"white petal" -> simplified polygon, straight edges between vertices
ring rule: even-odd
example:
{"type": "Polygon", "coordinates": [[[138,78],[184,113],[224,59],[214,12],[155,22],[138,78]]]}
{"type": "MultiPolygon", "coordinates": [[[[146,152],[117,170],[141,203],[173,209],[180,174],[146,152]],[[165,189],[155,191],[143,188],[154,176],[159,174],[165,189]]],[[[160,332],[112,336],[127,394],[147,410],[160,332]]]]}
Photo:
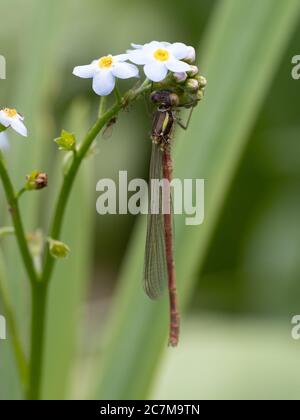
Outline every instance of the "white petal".
{"type": "Polygon", "coordinates": [[[113,57],[113,58],[115,62],[123,62],[128,60],[129,58],[129,54],[120,54],[113,57]]]}
{"type": "Polygon", "coordinates": [[[129,63],[117,63],[112,70],[113,75],[118,78],[122,79],[126,79],[130,78],[137,77],[139,76],[139,72],[138,68],[134,65],[129,63]]]}
{"type": "Polygon", "coordinates": [[[175,57],[180,60],[186,58],[189,52],[189,47],[182,43],[175,43],[170,46],[170,50],[175,57]]]}
{"type": "Polygon", "coordinates": [[[167,67],[162,63],[155,61],[152,62],[144,66],[144,71],[148,79],[154,82],[158,82],[164,80],[167,75],[168,71],[167,67]]]}
{"type": "Polygon", "coordinates": [[[144,45],[143,49],[146,53],[150,53],[150,54],[157,49],[162,48],[162,49],[167,47],[164,44],[164,43],[156,41],[153,41],[149,43],[144,45]]]}
{"type": "Polygon", "coordinates": [[[167,62],[165,64],[168,69],[173,72],[188,72],[190,69],[190,65],[184,62],[175,59],[167,62]]]}
{"type": "Polygon", "coordinates": [[[135,49],[142,49],[143,47],[143,45],[139,44],[131,43],[131,46],[135,49]]]}
{"type": "Polygon", "coordinates": [[[142,50],[138,50],[132,51],[131,52],[129,55],[129,60],[135,64],[140,65],[144,65],[148,63],[149,61],[149,56],[145,53],[143,49],[142,50]]]}
{"type": "Polygon", "coordinates": [[[196,59],[196,51],[194,47],[190,46],[188,48],[188,53],[184,58],[184,59],[189,61],[190,63],[194,63],[196,59]]]}
{"type": "Polygon", "coordinates": [[[111,71],[109,70],[102,70],[94,76],[93,81],[93,89],[98,95],[102,96],[106,96],[110,94],[113,90],[115,86],[115,79],[111,71]]]}
{"type": "Polygon", "coordinates": [[[92,78],[95,74],[97,69],[96,64],[95,60],[94,62],[88,65],[74,67],[73,74],[81,78],[92,78]]]}
{"type": "Polygon", "coordinates": [[[10,125],[11,121],[12,120],[8,117],[7,117],[6,113],[2,110],[0,112],[0,125],[1,123],[4,127],[8,127],[10,125]]]}
{"type": "Polygon", "coordinates": [[[16,132],[25,137],[27,137],[27,129],[22,121],[18,118],[13,118],[12,123],[11,121],[11,126],[16,132]]]}
{"type": "Polygon", "coordinates": [[[5,132],[1,132],[3,133],[0,133],[0,150],[4,151],[9,149],[9,144],[7,136],[5,132]]]}
{"type": "Polygon", "coordinates": [[[168,42],[161,42],[162,46],[166,47],[167,48],[171,46],[172,44],[168,42]]]}

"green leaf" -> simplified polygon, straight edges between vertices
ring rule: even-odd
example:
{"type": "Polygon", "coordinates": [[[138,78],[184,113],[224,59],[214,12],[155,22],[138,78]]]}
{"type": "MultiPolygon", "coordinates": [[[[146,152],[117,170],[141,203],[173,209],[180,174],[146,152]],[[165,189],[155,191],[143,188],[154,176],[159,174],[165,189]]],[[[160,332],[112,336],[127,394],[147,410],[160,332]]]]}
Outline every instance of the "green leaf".
{"type": "MultiPolygon", "coordinates": [[[[201,71],[208,79],[207,94],[195,113],[191,127],[183,139],[177,139],[175,177],[184,178],[204,178],[206,182],[206,217],[204,225],[197,227],[187,227],[184,223],[184,217],[179,217],[176,224],[176,257],[179,294],[182,310],[186,307],[195,285],[195,272],[202,266],[214,229],[251,130],[257,117],[299,16],[300,4],[298,0],[288,0],[284,2],[280,0],[225,0],[219,3],[204,42],[204,54],[199,58],[201,71]]],[[[143,219],[137,227],[123,268],[120,285],[112,310],[111,318],[107,330],[107,342],[103,351],[98,374],[97,399],[142,399],[148,397],[164,350],[167,351],[167,330],[168,320],[167,297],[161,302],[150,302],[144,295],[141,287],[145,234],[145,223],[143,219]]],[[[175,350],[168,350],[170,354],[175,350]]]]}

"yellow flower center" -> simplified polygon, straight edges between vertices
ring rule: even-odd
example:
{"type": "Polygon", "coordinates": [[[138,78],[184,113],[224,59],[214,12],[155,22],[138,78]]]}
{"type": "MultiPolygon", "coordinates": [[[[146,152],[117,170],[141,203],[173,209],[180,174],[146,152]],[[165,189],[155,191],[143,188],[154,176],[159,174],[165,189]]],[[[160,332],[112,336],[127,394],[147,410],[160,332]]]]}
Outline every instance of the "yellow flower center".
{"type": "Polygon", "coordinates": [[[154,53],[154,58],[159,61],[164,62],[169,60],[170,55],[168,51],[164,49],[157,49],[154,53]]]}
{"type": "Polygon", "coordinates": [[[112,67],[113,61],[113,57],[111,56],[105,56],[101,58],[100,58],[98,62],[98,66],[102,69],[108,69],[112,67]]]}
{"type": "Polygon", "coordinates": [[[3,111],[4,111],[7,116],[7,117],[12,118],[16,117],[18,113],[17,113],[16,109],[5,108],[3,111]]]}

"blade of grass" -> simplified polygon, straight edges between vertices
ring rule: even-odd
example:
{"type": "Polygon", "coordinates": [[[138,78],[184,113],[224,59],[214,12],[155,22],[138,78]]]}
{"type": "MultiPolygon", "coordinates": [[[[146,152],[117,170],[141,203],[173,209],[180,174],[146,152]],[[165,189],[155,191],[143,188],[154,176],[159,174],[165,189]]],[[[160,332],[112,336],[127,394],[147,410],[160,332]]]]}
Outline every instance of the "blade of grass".
{"type": "MultiPolygon", "coordinates": [[[[195,272],[204,259],[210,239],[233,176],[243,151],[249,134],[265,98],[285,48],[298,20],[300,5],[297,0],[289,0],[285,2],[278,0],[225,0],[220,2],[214,16],[204,45],[205,49],[203,62],[200,67],[209,80],[209,86],[205,100],[197,111],[191,128],[183,141],[178,141],[176,168],[175,176],[183,178],[206,178],[206,221],[202,227],[185,227],[183,218],[178,219],[176,238],[176,254],[181,306],[185,307],[192,292],[195,281],[195,272]]],[[[155,303],[149,302],[143,295],[141,288],[145,228],[143,219],[138,225],[133,237],[132,244],[126,258],[120,285],[112,311],[111,321],[108,326],[108,340],[106,344],[104,356],[100,363],[100,378],[98,382],[96,395],[98,399],[136,399],[147,398],[166,343],[167,312],[165,302],[155,303]]]]}

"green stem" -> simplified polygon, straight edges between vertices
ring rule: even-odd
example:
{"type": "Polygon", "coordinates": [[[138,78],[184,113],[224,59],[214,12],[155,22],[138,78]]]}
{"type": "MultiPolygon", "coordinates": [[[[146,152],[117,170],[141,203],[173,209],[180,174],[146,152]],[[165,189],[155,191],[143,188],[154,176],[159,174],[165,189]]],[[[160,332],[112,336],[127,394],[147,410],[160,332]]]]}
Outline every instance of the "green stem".
{"type": "MultiPolygon", "coordinates": [[[[0,155],[0,174],[11,210],[15,231],[20,249],[28,275],[31,281],[32,291],[31,345],[30,358],[29,385],[27,395],[28,399],[37,400],[41,399],[42,372],[44,354],[47,293],[49,283],[56,261],[47,250],[43,271],[40,277],[37,273],[34,266],[33,260],[30,254],[19,212],[18,201],[3,161],[0,155]]],[[[81,164],[93,142],[101,130],[112,118],[118,114],[120,110],[136,99],[142,94],[150,89],[151,85],[146,80],[141,86],[130,91],[106,112],[105,111],[106,99],[102,100],[97,121],[87,134],[73,158],[72,163],[64,178],[62,186],[59,194],[49,235],[52,239],[59,239],[65,212],[70,194],[77,174],[81,164]]]]}
{"type": "Polygon", "coordinates": [[[23,350],[17,325],[14,315],[14,313],[9,294],[8,289],[4,281],[4,276],[0,272],[0,290],[1,298],[3,305],[5,315],[8,325],[8,327],[11,339],[19,374],[22,386],[24,390],[26,389],[28,377],[28,368],[26,358],[23,350]]]}
{"type": "Polygon", "coordinates": [[[98,118],[100,118],[104,115],[106,107],[107,101],[107,97],[101,97],[99,105],[98,116],[98,118]]]}
{"type": "Polygon", "coordinates": [[[16,199],[19,200],[20,197],[27,191],[26,188],[22,188],[16,195],[16,199]]]}
{"type": "MultiPolygon", "coordinates": [[[[137,99],[142,94],[148,91],[151,87],[147,79],[139,88],[131,90],[122,98],[120,102],[115,103],[109,110],[99,117],[97,121],[87,134],[80,147],[64,179],[63,184],[58,199],[49,237],[58,240],[60,235],[65,212],[74,181],[82,161],[86,155],[91,145],[101,130],[123,107],[137,99]]],[[[55,262],[48,250],[46,257],[42,278],[42,282],[48,282],[51,277],[55,262]]],[[[103,110],[103,103],[101,107],[103,110]]]]}
{"type": "Polygon", "coordinates": [[[0,153],[0,177],[2,180],[7,200],[10,207],[10,211],[19,247],[23,261],[25,267],[29,278],[32,284],[37,280],[37,274],[35,270],[33,260],[30,253],[26,239],[23,223],[21,217],[17,198],[12,184],[5,165],[2,155],[0,153]]]}
{"type": "Polygon", "coordinates": [[[47,310],[47,283],[39,283],[32,284],[32,305],[31,328],[31,345],[30,370],[29,384],[27,398],[30,400],[41,400],[42,371],[44,354],[45,338],[46,308],[47,310]]]}
{"type": "Polygon", "coordinates": [[[119,105],[120,104],[122,103],[122,96],[120,92],[120,90],[118,86],[117,81],[115,87],[114,91],[116,99],[119,105]]]}

